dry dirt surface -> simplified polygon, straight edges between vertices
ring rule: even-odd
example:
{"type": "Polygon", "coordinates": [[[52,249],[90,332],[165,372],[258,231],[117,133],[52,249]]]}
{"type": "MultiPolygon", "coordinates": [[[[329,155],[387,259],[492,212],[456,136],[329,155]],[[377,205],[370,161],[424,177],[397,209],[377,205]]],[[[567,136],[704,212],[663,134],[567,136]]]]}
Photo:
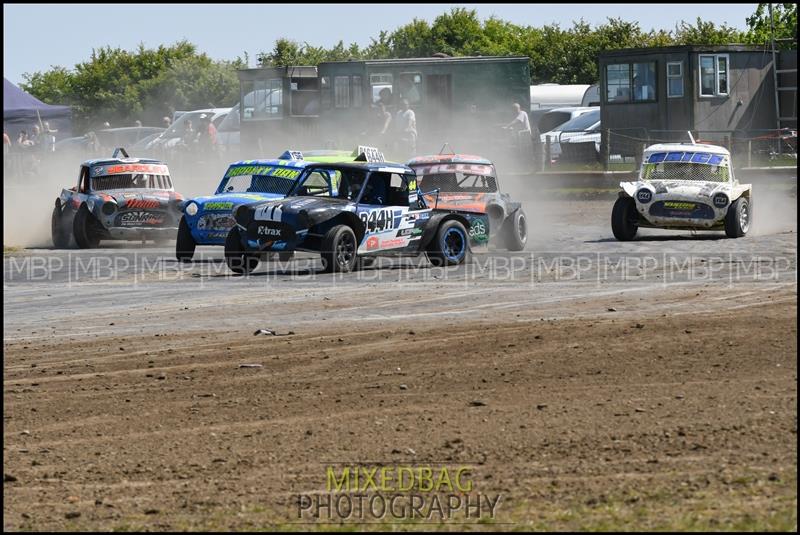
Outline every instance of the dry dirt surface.
{"type": "MultiPolygon", "coordinates": [[[[405,275],[406,269],[379,268],[386,278],[312,276],[262,267],[261,276],[233,277],[209,271],[219,263],[196,264],[180,277],[144,276],[134,266],[112,279],[75,281],[59,267],[46,280],[26,281],[20,264],[4,258],[4,530],[392,529],[491,530],[538,529],[756,529],[797,530],[797,317],[796,230],[740,240],[657,239],[629,244],[575,237],[574,226],[564,226],[545,250],[587,250],[597,263],[583,280],[564,280],[523,265],[517,280],[456,270],[450,277],[405,275]],[[298,514],[297,495],[324,492],[328,465],[469,466],[475,491],[501,498],[494,519],[464,524],[425,519],[364,524],[321,518],[318,523],[298,514]],[[653,254],[658,262],[622,276],[597,276],[606,262],[632,254],[653,254]],[[677,268],[655,253],[689,248],[696,252],[677,268]],[[732,276],[741,265],[752,276],[752,251],[767,277],[732,276]],[[674,270],[698,274],[711,266],[715,277],[669,277],[674,270]],[[253,333],[260,328],[277,330],[277,335],[253,333]]],[[[607,217],[607,203],[582,216],[587,229],[607,217]]],[[[19,258],[64,258],[33,250],[19,258]]],[[[102,253],[123,257],[130,249],[102,253]]]]}

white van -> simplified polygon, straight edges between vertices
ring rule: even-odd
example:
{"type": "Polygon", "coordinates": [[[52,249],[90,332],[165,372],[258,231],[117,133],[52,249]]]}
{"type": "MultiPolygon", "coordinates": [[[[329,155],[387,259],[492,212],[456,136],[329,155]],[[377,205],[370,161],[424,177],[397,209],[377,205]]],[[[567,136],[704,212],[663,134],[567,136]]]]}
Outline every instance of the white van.
{"type": "Polygon", "coordinates": [[[544,145],[549,137],[551,159],[557,159],[561,153],[561,143],[572,141],[590,142],[594,140],[598,154],[601,136],[600,129],[601,120],[599,107],[591,107],[583,109],[588,110],[578,114],[568,121],[545,133],[541,134],[541,141],[544,145]]]}
{"type": "Polygon", "coordinates": [[[215,127],[218,127],[228,114],[232,108],[215,108],[211,109],[196,110],[183,113],[171,126],[148,144],[146,148],[147,151],[171,149],[178,145],[181,141],[184,135],[187,121],[191,121],[195,128],[201,121],[210,117],[215,127]]]}

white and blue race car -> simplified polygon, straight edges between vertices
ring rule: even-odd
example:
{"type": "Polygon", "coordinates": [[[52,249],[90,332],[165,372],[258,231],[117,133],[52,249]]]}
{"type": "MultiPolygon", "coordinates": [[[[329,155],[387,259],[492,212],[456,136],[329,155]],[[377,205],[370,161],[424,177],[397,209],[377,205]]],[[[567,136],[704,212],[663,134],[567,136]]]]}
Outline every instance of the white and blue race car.
{"type": "Polygon", "coordinates": [[[729,151],[719,146],[704,144],[665,143],[649,146],[644,151],[642,168],[637,181],[619,183],[622,189],[612,211],[612,232],[619,241],[634,240],[639,227],[685,230],[724,230],[729,238],[742,237],[748,232],[752,217],[752,185],[739,183],[735,178],[729,151]]]}

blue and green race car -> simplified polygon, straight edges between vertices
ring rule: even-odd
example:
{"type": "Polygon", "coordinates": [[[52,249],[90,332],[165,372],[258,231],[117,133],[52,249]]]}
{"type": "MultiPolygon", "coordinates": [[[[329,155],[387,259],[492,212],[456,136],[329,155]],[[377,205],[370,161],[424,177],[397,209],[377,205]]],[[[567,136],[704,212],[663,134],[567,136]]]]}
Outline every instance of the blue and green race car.
{"type": "Polygon", "coordinates": [[[325,150],[303,152],[287,150],[277,159],[248,160],[231,163],[213,195],[193,198],[183,203],[183,215],[179,222],[176,245],[176,256],[179,261],[190,261],[193,257],[197,245],[209,245],[224,246],[227,235],[234,224],[233,211],[240,204],[281,199],[292,189],[295,180],[309,163],[328,163],[353,161],[360,155],[376,149],[360,146],[355,151],[325,150]]]}

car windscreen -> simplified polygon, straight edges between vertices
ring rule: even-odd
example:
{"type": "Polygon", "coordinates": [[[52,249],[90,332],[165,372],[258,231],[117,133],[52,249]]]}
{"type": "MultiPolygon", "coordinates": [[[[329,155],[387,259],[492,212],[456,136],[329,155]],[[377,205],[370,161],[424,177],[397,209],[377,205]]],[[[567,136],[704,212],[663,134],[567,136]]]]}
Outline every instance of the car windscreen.
{"type": "Polygon", "coordinates": [[[188,112],[183,114],[167,129],[163,132],[162,136],[165,138],[171,138],[182,137],[185,133],[187,121],[191,121],[193,128],[196,130],[202,120],[211,119],[214,114],[210,112],[188,112]]]}
{"type": "Polygon", "coordinates": [[[542,133],[548,132],[570,120],[571,116],[570,112],[562,112],[550,111],[541,116],[537,125],[538,129],[542,133]]]}
{"type": "Polygon", "coordinates": [[[152,163],[126,163],[97,165],[92,166],[90,175],[91,179],[91,189],[97,191],[119,189],[173,189],[167,165],[152,163]]]}
{"type": "Polygon", "coordinates": [[[231,109],[231,110],[224,118],[216,128],[218,132],[232,132],[240,130],[240,120],[239,103],[231,109]]]}
{"type": "Polygon", "coordinates": [[[300,169],[277,165],[233,165],[229,167],[216,193],[267,193],[287,195],[302,170],[300,169]]]}
{"type": "Polygon", "coordinates": [[[641,179],[650,181],[657,180],[675,180],[696,181],[727,182],[730,176],[727,156],[709,153],[685,151],[651,153],[642,167],[641,179]]]}
{"type": "Polygon", "coordinates": [[[591,111],[574,118],[559,126],[558,129],[563,132],[576,131],[584,131],[589,129],[597,123],[600,119],[600,110],[591,111]]]}
{"type": "Polygon", "coordinates": [[[437,189],[441,192],[448,192],[463,193],[476,192],[489,193],[498,191],[495,171],[492,165],[474,164],[436,164],[414,167],[420,189],[424,192],[432,191],[437,189]]]}

